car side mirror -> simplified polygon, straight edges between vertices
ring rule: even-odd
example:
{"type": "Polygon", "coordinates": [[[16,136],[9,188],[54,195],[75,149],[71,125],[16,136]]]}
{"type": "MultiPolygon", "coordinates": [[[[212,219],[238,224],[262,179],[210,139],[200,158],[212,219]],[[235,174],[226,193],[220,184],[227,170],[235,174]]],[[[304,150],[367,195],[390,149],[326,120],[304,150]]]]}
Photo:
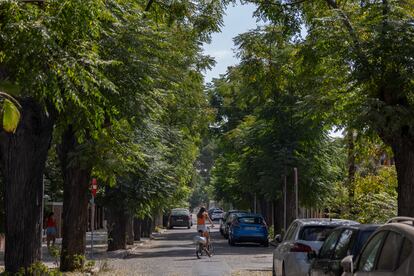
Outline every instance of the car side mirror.
{"type": "Polygon", "coordinates": [[[317,254],[313,249],[312,251],[307,253],[308,257],[309,260],[313,260],[313,259],[317,258],[317,254]]]}
{"type": "Polygon", "coordinates": [[[277,234],[274,239],[277,243],[281,243],[282,242],[282,238],[281,234],[277,234]]]}
{"type": "Polygon", "coordinates": [[[352,273],[354,272],[353,261],[353,257],[354,256],[350,255],[341,260],[341,265],[345,273],[352,273]]]}

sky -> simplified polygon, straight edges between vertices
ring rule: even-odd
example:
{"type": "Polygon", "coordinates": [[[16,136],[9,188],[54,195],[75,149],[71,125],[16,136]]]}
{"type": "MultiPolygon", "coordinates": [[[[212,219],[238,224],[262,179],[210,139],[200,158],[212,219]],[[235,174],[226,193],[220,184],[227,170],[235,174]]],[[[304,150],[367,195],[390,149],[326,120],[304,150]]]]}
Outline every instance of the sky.
{"type": "MultiPolygon", "coordinates": [[[[211,82],[212,78],[219,77],[220,74],[226,73],[227,67],[237,64],[238,60],[235,56],[233,38],[240,34],[256,28],[258,24],[253,16],[253,12],[255,11],[255,6],[252,4],[243,5],[239,4],[235,6],[231,5],[227,6],[226,14],[224,17],[224,25],[222,28],[220,33],[216,33],[212,35],[212,40],[210,44],[204,44],[204,53],[215,58],[216,64],[212,69],[205,72],[204,74],[206,83],[211,82]]],[[[330,132],[330,136],[335,137],[343,137],[342,130],[338,130],[332,129],[330,132]]]]}
{"type": "Polygon", "coordinates": [[[215,77],[219,77],[220,74],[226,73],[227,67],[239,63],[233,51],[234,47],[233,38],[239,34],[256,28],[257,23],[255,18],[253,18],[253,13],[255,10],[255,6],[251,4],[243,5],[239,4],[235,6],[231,5],[227,6],[226,14],[224,17],[224,25],[222,28],[221,33],[216,33],[212,35],[212,43],[204,45],[204,53],[213,57],[216,61],[216,66],[204,74],[206,83],[210,82],[215,77]]]}

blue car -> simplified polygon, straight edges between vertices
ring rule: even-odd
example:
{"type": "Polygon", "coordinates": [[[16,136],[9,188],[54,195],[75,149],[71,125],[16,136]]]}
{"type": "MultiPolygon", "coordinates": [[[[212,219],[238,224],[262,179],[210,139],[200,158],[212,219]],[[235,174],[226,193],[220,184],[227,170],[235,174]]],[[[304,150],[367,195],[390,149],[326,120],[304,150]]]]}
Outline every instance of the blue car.
{"type": "Polygon", "coordinates": [[[252,242],[259,243],[267,247],[269,246],[268,233],[268,229],[266,223],[261,215],[255,214],[242,214],[234,217],[230,225],[229,230],[229,237],[228,241],[229,245],[233,246],[237,243],[244,242],[252,242]]]}

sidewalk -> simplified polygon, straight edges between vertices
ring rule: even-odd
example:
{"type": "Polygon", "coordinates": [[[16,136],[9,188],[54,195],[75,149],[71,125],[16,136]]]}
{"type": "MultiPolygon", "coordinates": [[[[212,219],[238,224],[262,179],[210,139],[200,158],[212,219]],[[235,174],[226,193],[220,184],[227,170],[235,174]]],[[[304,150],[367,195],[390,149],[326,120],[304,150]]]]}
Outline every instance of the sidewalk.
{"type": "MultiPolygon", "coordinates": [[[[125,250],[120,250],[111,252],[107,252],[107,231],[102,229],[94,232],[93,254],[91,254],[91,232],[87,232],[86,237],[86,259],[89,260],[99,261],[108,259],[123,258],[129,254],[128,252],[133,249],[146,243],[151,239],[147,238],[141,238],[141,241],[136,242],[127,249],[125,250]]],[[[47,247],[46,241],[42,245],[42,262],[47,266],[51,268],[57,267],[60,261],[60,257],[58,255],[57,259],[51,255],[47,247]]],[[[4,270],[4,252],[0,250],[0,271],[2,267],[4,270]]],[[[60,248],[63,239],[59,238],[56,241],[55,245],[60,248]]]]}

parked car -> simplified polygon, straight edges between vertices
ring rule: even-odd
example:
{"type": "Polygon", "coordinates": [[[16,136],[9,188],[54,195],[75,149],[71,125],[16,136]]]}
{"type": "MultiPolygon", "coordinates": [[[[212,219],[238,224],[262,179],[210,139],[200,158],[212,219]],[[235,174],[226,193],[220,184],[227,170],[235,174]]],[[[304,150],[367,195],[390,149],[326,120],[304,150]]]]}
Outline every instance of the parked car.
{"type": "Polygon", "coordinates": [[[224,235],[223,233],[224,238],[228,239],[229,235],[229,229],[232,222],[235,217],[242,215],[249,214],[246,212],[234,212],[236,213],[231,213],[227,218],[225,222],[224,229],[224,235]]]}
{"type": "Polygon", "coordinates": [[[341,276],[343,272],[341,262],[343,258],[349,255],[356,257],[359,253],[367,240],[375,231],[380,225],[364,224],[358,225],[337,227],[327,238],[319,251],[319,254],[311,253],[309,255],[312,260],[310,271],[310,276],[341,276]]]}
{"type": "Polygon", "coordinates": [[[269,246],[268,233],[268,229],[266,223],[264,219],[261,215],[257,214],[242,214],[234,216],[229,228],[229,234],[228,241],[229,245],[233,246],[237,243],[244,242],[252,242],[259,243],[267,247],[269,246]]]}
{"type": "Polygon", "coordinates": [[[404,217],[398,217],[391,220],[384,225],[378,228],[376,232],[369,238],[355,262],[351,256],[347,256],[342,260],[341,264],[344,270],[343,276],[391,276],[401,276],[414,275],[414,252],[413,248],[414,240],[414,218],[404,217]]]}
{"type": "Polygon", "coordinates": [[[210,218],[212,218],[210,219],[214,221],[216,220],[220,220],[224,217],[223,216],[224,211],[220,209],[217,209],[213,211],[210,218]]]}
{"type": "Polygon", "coordinates": [[[354,225],[358,224],[357,222],[348,220],[328,219],[296,219],[289,227],[282,241],[281,235],[276,235],[275,240],[276,242],[280,243],[273,252],[273,275],[294,276],[303,276],[308,275],[310,265],[310,261],[307,254],[313,251],[318,252],[327,237],[334,228],[345,225],[354,225]]]}
{"type": "Polygon", "coordinates": [[[228,217],[230,214],[239,212],[240,213],[246,213],[248,212],[237,210],[230,210],[226,212],[223,215],[222,219],[220,221],[220,226],[219,230],[221,234],[222,235],[224,236],[225,227],[226,225],[226,221],[228,217]]]}
{"type": "Polygon", "coordinates": [[[186,227],[190,229],[192,225],[192,218],[190,213],[188,209],[182,208],[175,208],[177,209],[172,209],[169,217],[168,224],[168,229],[172,229],[172,228],[177,226],[182,227],[186,227]]]}

